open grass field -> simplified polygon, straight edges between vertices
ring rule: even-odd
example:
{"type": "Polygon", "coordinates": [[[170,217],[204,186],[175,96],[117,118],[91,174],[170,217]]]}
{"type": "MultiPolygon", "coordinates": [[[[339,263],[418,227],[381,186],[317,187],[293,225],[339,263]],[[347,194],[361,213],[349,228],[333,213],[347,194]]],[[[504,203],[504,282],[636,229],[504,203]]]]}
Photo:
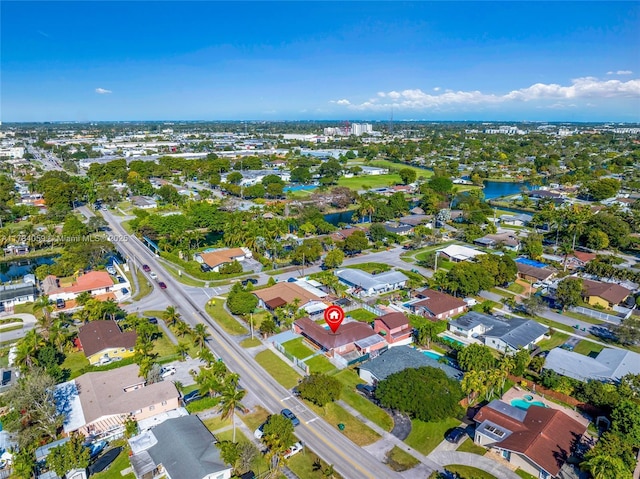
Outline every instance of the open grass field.
{"type": "Polygon", "coordinates": [[[324,355],[318,355],[306,361],[307,366],[308,365],[311,372],[322,373],[329,373],[335,370],[336,368],[324,355]]]}
{"type": "Polygon", "coordinates": [[[578,344],[576,344],[573,350],[574,352],[588,356],[595,356],[604,349],[604,345],[597,344],[590,341],[585,340],[581,340],[578,344]]]}
{"type": "Polygon", "coordinates": [[[205,308],[207,312],[228,334],[235,335],[239,335],[247,333],[247,328],[242,325],[225,310],[223,306],[225,300],[219,298],[208,301],[205,308]]]}
{"type": "Polygon", "coordinates": [[[255,357],[256,361],[275,379],[285,388],[290,389],[296,386],[301,376],[295,372],[291,366],[277,356],[273,351],[267,350],[258,353],[255,357]]]}
{"type": "Polygon", "coordinates": [[[449,418],[439,422],[426,422],[416,419],[412,419],[412,429],[410,435],[404,440],[408,445],[417,450],[423,454],[428,455],[439,443],[443,441],[445,435],[448,430],[459,425],[460,421],[454,418],[449,418]]]}
{"type": "Polygon", "coordinates": [[[338,186],[342,187],[346,187],[355,191],[366,190],[378,188],[383,188],[402,183],[400,176],[397,174],[386,174],[388,175],[366,176],[355,176],[351,178],[345,178],[343,177],[338,180],[338,186]]]}
{"type": "Polygon", "coordinates": [[[358,321],[365,322],[369,322],[373,321],[376,317],[376,315],[364,309],[360,308],[346,313],[350,317],[358,321]]]}
{"type": "Polygon", "coordinates": [[[392,268],[390,266],[384,263],[366,262],[367,263],[362,263],[346,266],[346,268],[354,269],[358,269],[367,272],[371,274],[376,274],[388,271],[392,268]]]}
{"type": "Polygon", "coordinates": [[[302,360],[314,354],[314,352],[309,347],[304,344],[304,339],[301,337],[286,342],[282,344],[286,352],[297,358],[302,360]]]}
{"type": "Polygon", "coordinates": [[[469,466],[459,465],[447,465],[446,469],[457,474],[460,479],[497,479],[493,475],[486,472],[480,469],[469,466]]]}
{"type": "Polygon", "coordinates": [[[416,466],[420,463],[417,459],[405,451],[396,446],[387,453],[387,464],[391,469],[395,471],[400,472],[410,469],[416,466]]]}
{"type": "Polygon", "coordinates": [[[475,444],[472,439],[468,438],[467,437],[457,449],[458,452],[466,452],[476,454],[481,456],[487,454],[487,449],[484,448],[475,444]]]}
{"type": "Polygon", "coordinates": [[[368,400],[360,394],[356,392],[356,385],[363,382],[356,373],[355,371],[346,368],[333,376],[343,384],[341,399],[359,412],[365,417],[373,422],[386,431],[390,431],[393,427],[393,421],[391,417],[388,413],[368,400]]]}
{"type": "Polygon", "coordinates": [[[338,430],[338,424],[344,424],[345,428],[341,432],[348,438],[356,444],[360,446],[365,446],[373,443],[380,439],[380,435],[359,421],[336,403],[329,403],[322,408],[305,401],[306,405],[315,412],[326,420],[330,424],[338,430]]]}
{"type": "Polygon", "coordinates": [[[391,171],[395,171],[408,168],[415,171],[417,175],[417,178],[423,177],[425,178],[429,178],[433,175],[433,171],[422,168],[404,163],[397,163],[387,160],[375,160],[367,164],[367,166],[371,166],[383,168],[387,168],[391,171]]]}
{"type": "Polygon", "coordinates": [[[537,344],[543,350],[549,351],[550,350],[560,346],[568,340],[570,336],[564,333],[559,332],[555,330],[552,334],[550,339],[544,339],[537,344]]]}

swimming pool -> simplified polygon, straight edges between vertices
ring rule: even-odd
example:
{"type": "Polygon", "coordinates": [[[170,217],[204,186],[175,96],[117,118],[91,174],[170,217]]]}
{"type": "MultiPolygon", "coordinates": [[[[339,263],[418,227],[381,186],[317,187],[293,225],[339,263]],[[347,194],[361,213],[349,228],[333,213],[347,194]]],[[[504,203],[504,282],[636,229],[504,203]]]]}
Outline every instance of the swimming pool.
{"type": "Polygon", "coordinates": [[[539,262],[528,258],[516,258],[515,262],[530,266],[536,267],[539,268],[545,268],[547,265],[544,263],[539,262]]]}
{"type": "Polygon", "coordinates": [[[547,407],[543,402],[539,401],[529,401],[525,399],[521,398],[523,399],[514,399],[511,401],[511,405],[515,407],[523,410],[527,410],[529,407],[533,405],[543,407],[547,407]]]}
{"type": "Polygon", "coordinates": [[[283,188],[283,192],[294,191],[292,192],[304,190],[310,191],[315,189],[318,187],[315,185],[299,185],[295,186],[288,186],[283,188]]]}
{"type": "Polygon", "coordinates": [[[426,350],[422,350],[422,353],[426,356],[432,359],[437,360],[441,359],[443,357],[442,355],[435,352],[426,350]]]}
{"type": "Polygon", "coordinates": [[[466,344],[458,340],[452,338],[448,336],[442,336],[442,339],[446,342],[450,343],[451,344],[462,346],[466,346],[466,344]]]}

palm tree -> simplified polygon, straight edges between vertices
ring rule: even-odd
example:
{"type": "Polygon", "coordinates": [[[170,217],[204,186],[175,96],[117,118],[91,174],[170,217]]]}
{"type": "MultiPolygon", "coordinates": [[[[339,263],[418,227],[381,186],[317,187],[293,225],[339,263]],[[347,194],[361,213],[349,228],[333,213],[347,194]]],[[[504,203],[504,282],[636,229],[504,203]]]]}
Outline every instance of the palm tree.
{"type": "Polygon", "coordinates": [[[183,337],[190,333],[192,331],[191,330],[187,323],[181,320],[178,320],[175,325],[176,332],[178,336],[183,337]]]}
{"type": "Polygon", "coordinates": [[[589,471],[594,479],[607,479],[612,478],[629,479],[631,478],[631,474],[620,457],[614,457],[608,454],[600,454],[592,457],[587,461],[581,464],[581,467],[589,471]]]}
{"type": "Polygon", "coordinates": [[[233,429],[233,435],[232,442],[236,442],[235,411],[238,410],[244,413],[247,409],[241,402],[246,395],[246,391],[242,389],[238,389],[235,384],[229,382],[220,394],[219,411],[224,419],[231,418],[233,429]]]}
{"type": "Polygon", "coordinates": [[[18,365],[30,369],[37,364],[37,359],[36,357],[39,349],[45,345],[45,339],[34,329],[30,329],[22,339],[18,341],[15,362],[18,365]]]}
{"type": "Polygon", "coordinates": [[[191,333],[193,337],[194,341],[199,347],[201,352],[205,347],[208,339],[210,335],[205,325],[201,323],[199,323],[192,329],[191,333]]]}
{"type": "Polygon", "coordinates": [[[168,306],[163,313],[162,318],[168,325],[172,326],[176,324],[181,319],[181,315],[177,311],[177,309],[173,306],[168,306]]]}
{"type": "Polygon", "coordinates": [[[188,353],[189,349],[189,345],[185,342],[180,341],[175,347],[176,354],[180,355],[181,359],[183,362],[185,358],[188,353]]]}

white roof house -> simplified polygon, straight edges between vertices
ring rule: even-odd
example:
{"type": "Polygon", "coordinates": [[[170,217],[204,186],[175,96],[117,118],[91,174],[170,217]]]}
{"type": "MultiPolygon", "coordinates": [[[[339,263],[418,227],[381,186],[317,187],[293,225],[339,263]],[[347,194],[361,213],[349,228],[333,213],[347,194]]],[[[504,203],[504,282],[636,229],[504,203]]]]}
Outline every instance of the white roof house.
{"type": "Polygon", "coordinates": [[[544,369],[550,369],[561,375],[570,377],[581,381],[596,380],[610,382],[617,382],[624,376],[628,374],[640,374],[640,354],[619,349],[605,348],[594,358],[560,348],[554,348],[549,353],[545,361],[544,369]]]}
{"type": "Polygon", "coordinates": [[[445,248],[438,250],[438,253],[444,255],[452,261],[457,262],[465,261],[476,257],[480,255],[484,255],[485,253],[476,249],[460,245],[450,245],[445,248]]]}
{"type": "Polygon", "coordinates": [[[374,275],[358,269],[346,269],[336,271],[336,275],[342,282],[355,289],[355,294],[359,293],[365,296],[377,294],[395,290],[404,287],[408,279],[403,273],[396,271],[390,271],[374,275]]]}

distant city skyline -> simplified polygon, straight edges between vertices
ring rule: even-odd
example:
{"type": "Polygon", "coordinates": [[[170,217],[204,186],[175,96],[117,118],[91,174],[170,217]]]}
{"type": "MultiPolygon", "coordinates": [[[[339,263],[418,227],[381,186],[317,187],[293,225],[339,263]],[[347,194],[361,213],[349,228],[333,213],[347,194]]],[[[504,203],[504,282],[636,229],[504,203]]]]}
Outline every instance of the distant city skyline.
{"type": "Polygon", "coordinates": [[[0,121],[5,122],[42,121],[320,120],[345,119],[372,121],[463,121],[640,122],[640,3],[634,2],[292,2],[18,2],[2,2],[1,28],[2,78],[0,121]]]}

